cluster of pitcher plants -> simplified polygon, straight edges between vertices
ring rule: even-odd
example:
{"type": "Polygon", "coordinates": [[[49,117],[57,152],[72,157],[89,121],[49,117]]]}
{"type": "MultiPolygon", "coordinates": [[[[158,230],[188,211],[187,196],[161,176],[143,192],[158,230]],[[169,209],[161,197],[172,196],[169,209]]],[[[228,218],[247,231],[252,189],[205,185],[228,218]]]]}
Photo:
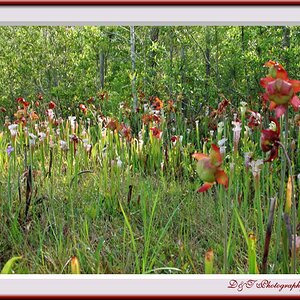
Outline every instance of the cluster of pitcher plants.
{"type": "MultiPolygon", "coordinates": [[[[104,112],[105,101],[109,101],[109,93],[104,91],[78,103],[78,109],[64,119],[57,100],[45,99],[41,93],[32,101],[19,96],[12,105],[16,108],[13,116],[7,116],[8,108],[1,107],[0,112],[5,120],[0,129],[0,166],[5,178],[6,198],[0,198],[2,221],[27,236],[30,232],[37,212],[36,206],[45,200],[44,188],[51,199],[57,187],[56,177],[62,186],[66,186],[66,207],[73,248],[73,254],[66,258],[63,269],[76,274],[81,274],[76,218],[77,211],[73,196],[81,190],[82,178],[92,176],[95,180],[99,195],[107,191],[104,204],[106,211],[112,214],[119,210],[124,221],[124,227],[129,232],[131,249],[135,260],[134,273],[148,273],[154,270],[180,271],[180,266],[159,265],[157,259],[162,243],[172,223],[176,222],[175,211],[162,229],[157,246],[152,254],[150,241],[151,227],[155,219],[156,199],[148,216],[142,215],[147,224],[143,237],[143,252],[139,250],[137,237],[131,222],[132,192],[133,186],[129,185],[126,204],[116,198],[118,188],[133,174],[139,174],[145,178],[153,176],[168,187],[168,182],[175,180],[179,186],[183,182],[191,182],[196,188],[192,190],[194,201],[214,201],[216,222],[222,222],[222,256],[218,255],[212,246],[207,245],[206,253],[201,254],[203,260],[194,264],[202,264],[204,273],[230,273],[235,258],[231,250],[240,247],[245,253],[245,271],[253,274],[278,272],[287,273],[299,273],[299,260],[298,251],[300,246],[299,227],[299,190],[300,136],[298,111],[300,104],[297,94],[300,90],[300,81],[291,79],[282,65],[271,60],[265,64],[269,74],[260,80],[262,94],[257,96],[258,101],[253,105],[242,101],[237,103],[222,96],[217,107],[203,106],[200,115],[185,117],[180,95],[175,99],[162,100],[156,96],[147,97],[140,91],[138,107],[133,109],[127,102],[121,102],[119,116],[107,116],[104,112]],[[239,236],[243,236],[242,242],[237,242],[239,236]]],[[[4,265],[2,273],[7,274],[13,272],[16,265],[22,261],[26,264],[26,253],[17,253],[4,265]]],[[[143,196],[138,194],[137,203],[142,208],[143,196]]],[[[196,266],[192,272],[198,272],[196,266]]]]}

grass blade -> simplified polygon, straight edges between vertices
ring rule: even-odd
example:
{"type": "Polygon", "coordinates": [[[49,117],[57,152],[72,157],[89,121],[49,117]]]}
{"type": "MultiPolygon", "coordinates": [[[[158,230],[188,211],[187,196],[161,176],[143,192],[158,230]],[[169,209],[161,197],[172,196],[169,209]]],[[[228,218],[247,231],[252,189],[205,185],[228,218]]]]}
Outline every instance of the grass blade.
{"type": "Polygon", "coordinates": [[[3,268],[1,272],[1,274],[11,274],[12,272],[12,268],[15,262],[22,259],[22,257],[20,256],[18,257],[13,257],[9,260],[6,263],[3,268]]]}

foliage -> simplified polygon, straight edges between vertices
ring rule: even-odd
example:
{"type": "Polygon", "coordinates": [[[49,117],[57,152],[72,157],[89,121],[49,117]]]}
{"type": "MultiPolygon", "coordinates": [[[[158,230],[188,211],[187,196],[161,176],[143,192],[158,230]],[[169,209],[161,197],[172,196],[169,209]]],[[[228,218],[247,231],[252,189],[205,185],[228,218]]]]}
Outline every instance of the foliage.
{"type": "Polygon", "coordinates": [[[14,266],[14,273],[217,273],[299,273],[298,249],[299,184],[296,180],[300,164],[300,137],[298,107],[298,81],[288,78],[297,78],[299,27],[198,27],[149,27],[135,26],[135,47],[130,46],[130,27],[63,26],[29,27],[0,27],[1,50],[0,143],[0,210],[2,215],[0,245],[2,267],[10,257],[21,254],[24,259],[14,266]],[[136,88],[139,106],[133,105],[132,91],[136,88]],[[200,182],[205,184],[199,189],[200,182]]]}

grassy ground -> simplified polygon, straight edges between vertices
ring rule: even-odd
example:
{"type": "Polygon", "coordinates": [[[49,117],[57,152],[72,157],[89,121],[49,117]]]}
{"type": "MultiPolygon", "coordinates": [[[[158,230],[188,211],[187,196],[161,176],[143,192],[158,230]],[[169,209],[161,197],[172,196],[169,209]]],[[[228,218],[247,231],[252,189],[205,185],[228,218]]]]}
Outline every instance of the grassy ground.
{"type": "MultiPolygon", "coordinates": [[[[19,264],[15,272],[42,273],[68,273],[69,269],[64,267],[69,257],[75,254],[79,256],[83,273],[132,273],[136,272],[181,273],[202,273],[204,268],[203,257],[208,247],[215,248],[215,257],[222,256],[222,247],[218,246],[222,236],[220,222],[215,222],[217,215],[214,200],[195,193],[196,185],[188,182],[164,181],[152,177],[136,176],[113,179],[104,188],[99,175],[91,174],[86,174],[80,178],[78,189],[69,191],[68,185],[61,185],[61,178],[56,178],[53,184],[57,188],[52,192],[48,181],[44,182],[37,198],[41,200],[33,204],[24,228],[20,228],[18,221],[13,217],[1,223],[2,236],[7,238],[1,240],[1,264],[16,254],[24,255],[25,260],[19,264]],[[129,185],[133,186],[130,204],[128,204],[129,185]],[[70,201],[73,201],[74,223],[70,206],[70,201]],[[125,215],[128,220],[128,225],[124,220],[125,215]],[[133,245],[130,229],[134,238],[133,245]],[[154,270],[160,268],[167,268],[164,270],[154,270]],[[76,250],[73,244],[76,240],[76,250]],[[121,203],[124,215],[120,207],[121,203]]],[[[6,199],[5,189],[2,189],[1,199],[6,199]]],[[[25,205],[24,201],[19,204],[20,209],[25,205]]]]}
{"type": "MultiPolygon", "coordinates": [[[[203,118],[201,122],[188,123],[177,115],[176,136],[170,132],[174,130],[167,126],[170,115],[162,116],[158,131],[154,130],[155,123],[143,124],[137,139],[127,135],[127,131],[114,120],[107,118],[104,123],[98,121],[92,124],[80,116],[78,124],[66,119],[59,124],[28,121],[26,128],[18,123],[15,136],[8,125],[0,130],[0,208],[2,221],[0,225],[0,269],[11,257],[22,256],[21,260],[13,266],[14,273],[71,273],[70,258],[76,256],[80,264],[81,273],[208,273],[207,262],[207,251],[213,250],[213,273],[287,273],[298,272],[298,260],[293,259],[293,233],[298,222],[298,182],[293,178],[296,200],[291,196],[291,186],[287,184],[289,172],[284,151],[280,150],[278,159],[272,163],[262,163],[261,158],[266,156],[261,152],[259,142],[261,129],[270,123],[266,120],[250,133],[243,118],[240,125],[242,129],[239,144],[235,143],[231,115],[219,121],[217,130],[210,133],[209,138],[203,138],[208,130],[208,119],[203,118]],[[228,188],[217,184],[203,194],[195,192],[203,182],[201,172],[197,175],[193,153],[198,152],[210,153],[212,145],[225,137],[227,149],[222,158],[222,165],[229,178],[228,188]],[[245,155],[248,151],[252,154],[251,165],[245,164],[245,155]],[[270,211],[272,199],[276,202],[274,216],[270,211]]],[[[300,144],[299,128],[294,126],[289,130],[288,149],[294,173],[298,168],[299,154],[289,144],[293,137],[300,144]]],[[[281,120],[282,128],[287,116],[281,120]]]]}

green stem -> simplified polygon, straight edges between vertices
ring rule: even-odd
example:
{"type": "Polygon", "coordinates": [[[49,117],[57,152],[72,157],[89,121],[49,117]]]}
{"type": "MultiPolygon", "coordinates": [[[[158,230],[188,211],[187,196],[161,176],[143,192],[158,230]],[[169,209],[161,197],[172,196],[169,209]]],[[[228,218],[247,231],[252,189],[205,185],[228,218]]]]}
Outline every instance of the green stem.
{"type": "MultiPolygon", "coordinates": [[[[282,159],[281,168],[281,180],[280,184],[279,199],[282,201],[279,201],[279,210],[277,215],[277,219],[276,234],[275,255],[275,260],[274,260],[277,264],[278,252],[280,246],[282,223],[282,219],[281,217],[283,214],[284,200],[283,202],[284,194],[285,179],[286,167],[286,157],[285,155],[282,159]]],[[[287,139],[288,119],[288,115],[286,110],[285,119],[285,130],[286,134],[285,135],[285,145],[287,145],[287,139]]]]}
{"type": "Polygon", "coordinates": [[[292,195],[292,211],[293,217],[292,215],[293,221],[293,242],[294,244],[292,258],[293,256],[293,273],[296,274],[296,244],[297,224],[297,216],[295,199],[294,194],[294,188],[293,171],[292,164],[287,152],[286,149],[282,143],[278,142],[277,142],[281,147],[283,150],[289,168],[289,172],[291,177],[292,195]]]}
{"type": "Polygon", "coordinates": [[[224,217],[223,216],[224,222],[224,256],[223,269],[223,273],[226,274],[227,274],[228,270],[227,253],[228,239],[227,235],[228,229],[228,209],[227,200],[226,196],[224,192],[224,188],[221,186],[219,190],[219,199],[224,202],[223,203],[224,217]]]}
{"type": "Polygon", "coordinates": [[[264,227],[262,209],[261,197],[260,186],[260,179],[259,175],[256,179],[255,177],[255,201],[257,213],[258,220],[257,229],[257,235],[259,235],[260,243],[261,247],[263,245],[264,239],[264,227]]]}

